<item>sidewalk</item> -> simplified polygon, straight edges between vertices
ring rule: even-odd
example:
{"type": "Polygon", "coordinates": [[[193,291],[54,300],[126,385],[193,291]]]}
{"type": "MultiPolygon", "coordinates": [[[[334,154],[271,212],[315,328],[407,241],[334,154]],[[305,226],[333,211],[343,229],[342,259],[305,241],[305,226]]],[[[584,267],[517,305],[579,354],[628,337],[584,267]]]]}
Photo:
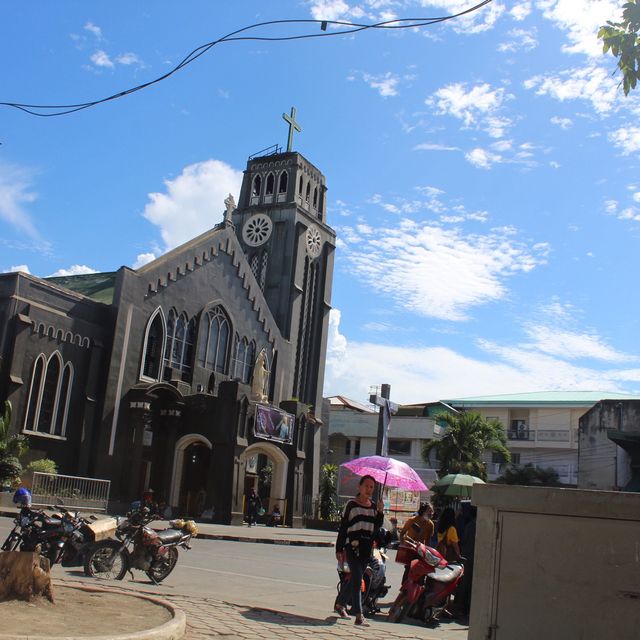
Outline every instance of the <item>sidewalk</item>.
{"type": "MultiPolygon", "coordinates": [[[[330,613],[323,619],[313,618],[256,607],[234,604],[213,599],[162,593],[151,594],[168,601],[183,611],[187,617],[187,631],[183,640],[203,640],[207,638],[270,639],[292,640],[306,638],[317,640],[329,640],[333,638],[359,638],[371,640],[405,639],[426,640],[467,640],[468,626],[445,621],[433,630],[419,624],[394,624],[386,622],[384,616],[372,620],[369,628],[356,627],[351,620],[343,620],[330,613]]],[[[64,584],[78,584],[75,580],[64,579],[54,581],[64,584]]],[[[118,591],[137,591],[117,586],[118,591]]]]}
{"type": "MultiPolygon", "coordinates": [[[[198,522],[198,539],[221,540],[296,546],[333,547],[337,533],[303,528],[273,527],[267,527],[263,525],[255,525],[250,528],[246,525],[238,526],[214,524],[198,522]]],[[[5,507],[0,510],[0,516],[15,518],[19,510],[12,507],[5,507]]],[[[169,525],[167,521],[155,521],[152,525],[158,528],[164,528],[169,525]]],[[[88,517],[90,513],[81,511],[81,515],[88,517]]],[[[102,514],[95,514],[98,518],[109,517],[102,514]]]]}

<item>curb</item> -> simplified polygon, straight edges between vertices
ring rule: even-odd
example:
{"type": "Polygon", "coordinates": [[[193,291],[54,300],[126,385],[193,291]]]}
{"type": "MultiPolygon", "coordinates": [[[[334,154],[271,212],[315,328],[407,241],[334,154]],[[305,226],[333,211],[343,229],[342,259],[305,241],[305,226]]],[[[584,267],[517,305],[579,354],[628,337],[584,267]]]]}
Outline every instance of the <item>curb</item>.
{"type": "Polygon", "coordinates": [[[220,540],[229,541],[253,543],[271,544],[275,545],[290,546],[323,547],[334,547],[334,542],[324,541],[311,541],[284,539],[261,538],[238,536],[223,534],[216,534],[198,533],[196,539],[220,540]]]}
{"type": "Polygon", "coordinates": [[[28,635],[8,635],[0,634],[0,640],[179,640],[183,638],[186,632],[186,614],[171,603],[156,597],[114,589],[105,589],[97,587],[63,584],[67,588],[97,593],[112,593],[147,600],[168,610],[173,616],[171,620],[156,627],[141,631],[111,635],[54,636],[28,635]]]}
{"type": "MultiPolygon", "coordinates": [[[[199,532],[196,539],[211,540],[217,540],[252,543],[269,544],[287,546],[318,547],[335,547],[334,542],[330,541],[319,541],[292,539],[281,539],[254,537],[225,534],[219,534],[203,533],[199,532]]],[[[12,518],[16,518],[16,513],[14,512],[0,510],[0,516],[12,518]]],[[[2,636],[0,634],[0,640],[2,640],[2,636]]]]}

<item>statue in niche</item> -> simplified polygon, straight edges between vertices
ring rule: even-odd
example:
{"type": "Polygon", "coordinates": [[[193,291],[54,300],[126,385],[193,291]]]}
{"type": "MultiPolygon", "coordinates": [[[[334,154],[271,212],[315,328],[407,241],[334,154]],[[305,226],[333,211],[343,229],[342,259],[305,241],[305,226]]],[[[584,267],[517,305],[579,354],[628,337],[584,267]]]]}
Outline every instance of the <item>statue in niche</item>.
{"type": "Polygon", "coordinates": [[[253,400],[259,402],[268,402],[268,392],[267,394],[269,376],[269,372],[267,368],[267,359],[265,350],[263,348],[258,355],[255,362],[254,367],[251,386],[251,395],[253,400]]]}
{"type": "Polygon", "coordinates": [[[224,222],[232,224],[232,214],[237,207],[233,195],[230,193],[224,202],[226,209],[224,217],[224,222]]]}

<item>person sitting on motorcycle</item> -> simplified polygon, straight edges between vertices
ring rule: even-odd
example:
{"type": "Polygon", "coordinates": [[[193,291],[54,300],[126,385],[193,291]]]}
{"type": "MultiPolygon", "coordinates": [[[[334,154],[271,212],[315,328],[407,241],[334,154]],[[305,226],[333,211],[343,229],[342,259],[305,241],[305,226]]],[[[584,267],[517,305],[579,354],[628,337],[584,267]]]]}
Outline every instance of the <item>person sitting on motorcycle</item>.
{"type": "Polygon", "coordinates": [[[386,564],[387,556],[384,550],[388,542],[389,533],[385,528],[381,527],[377,535],[374,539],[372,553],[367,570],[371,572],[371,576],[370,591],[376,591],[385,583],[386,571],[386,564]]]}
{"type": "Polygon", "coordinates": [[[28,489],[24,487],[20,487],[15,491],[13,498],[13,503],[20,507],[31,507],[32,501],[32,497],[31,493],[28,489]]]}
{"type": "MultiPolygon", "coordinates": [[[[406,537],[429,546],[434,530],[434,524],[431,518],[433,515],[433,508],[430,502],[426,501],[420,504],[417,514],[406,521],[399,534],[400,543],[406,537]]],[[[408,556],[408,562],[405,563],[405,567],[402,579],[402,583],[405,581],[410,567],[411,556],[408,556]]]]}
{"type": "Polygon", "coordinates": [[[274,527],[280,525],[282,521],[282,517],[278,504],[274,505],[274,506],[268,522],[267,521],[267,526],[271,526],[274,527]]]}

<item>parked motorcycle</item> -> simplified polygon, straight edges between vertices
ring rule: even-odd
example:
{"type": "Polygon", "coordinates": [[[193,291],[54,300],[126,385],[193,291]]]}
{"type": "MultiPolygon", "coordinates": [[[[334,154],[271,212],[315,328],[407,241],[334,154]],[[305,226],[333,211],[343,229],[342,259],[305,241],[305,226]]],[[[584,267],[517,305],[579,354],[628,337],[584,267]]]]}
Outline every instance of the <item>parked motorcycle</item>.
{"type": "Polygon", "coordinates": [[[64,567],[82,566],[85,554],[93,543],[94,537],[90,528],[91,522],[80,516],[78,512],[69,511],[57,505],[53,507],[60,512],[48,515],[42,510],[33,509],[29,506],[23,506],[14,521],[14,526],[1,548],[6,551],[16,550],[33,552],[39,549],[41,555],[48,558],[51,566],[60,562],[64,567]]]}
{"type": "MultiPolygon", "coordinates": [[[[386,546],[390,540],[390,535],[385,529],[381,529],[376,538],[372,556],[364,572],[362,591],[362,601],[363,613],[368,616],[372,616],[381,611],[378,605],[378,601],[386,596],[391,586],[385,583],[386,571],[386,546]]],[[[347,562],[343,561],[337,567],[339,578],[337,589],[339,594],[343,584],[351,579],[350,569],[347,562]]]]}
{"type": "Polygon", "coordinates": [[[400,622],[407,616],[421,619],[425,623],[437,622],[439,618],[450,602],[452,595],[464,573],[464,566],[460,563],[448,563],[444,557],[435,549],[405,537],[398,548],[416,555],[411,562],[408,574],[395,601],[389,611],[388,618],[390,622],[400,622]]]}
{"type": "Polygon", "coordinates": [[[127,572],[136,569],[144,571],[151,581],[157,584],[166,578],[175,568],[178,558],[178,546],[189,551],[191,539],[197,535],[197,527],[192,520],[173,520],[169,522],[170,528],[157,532],[148,525],[158,517],[147,508],[143,507],[129,512],[124,520],[118,524],[115,533],[117,540],[110,539],[97,542],[85,556],[84,569],[86,575],[108,579],[122,580],[127,572]]]}

